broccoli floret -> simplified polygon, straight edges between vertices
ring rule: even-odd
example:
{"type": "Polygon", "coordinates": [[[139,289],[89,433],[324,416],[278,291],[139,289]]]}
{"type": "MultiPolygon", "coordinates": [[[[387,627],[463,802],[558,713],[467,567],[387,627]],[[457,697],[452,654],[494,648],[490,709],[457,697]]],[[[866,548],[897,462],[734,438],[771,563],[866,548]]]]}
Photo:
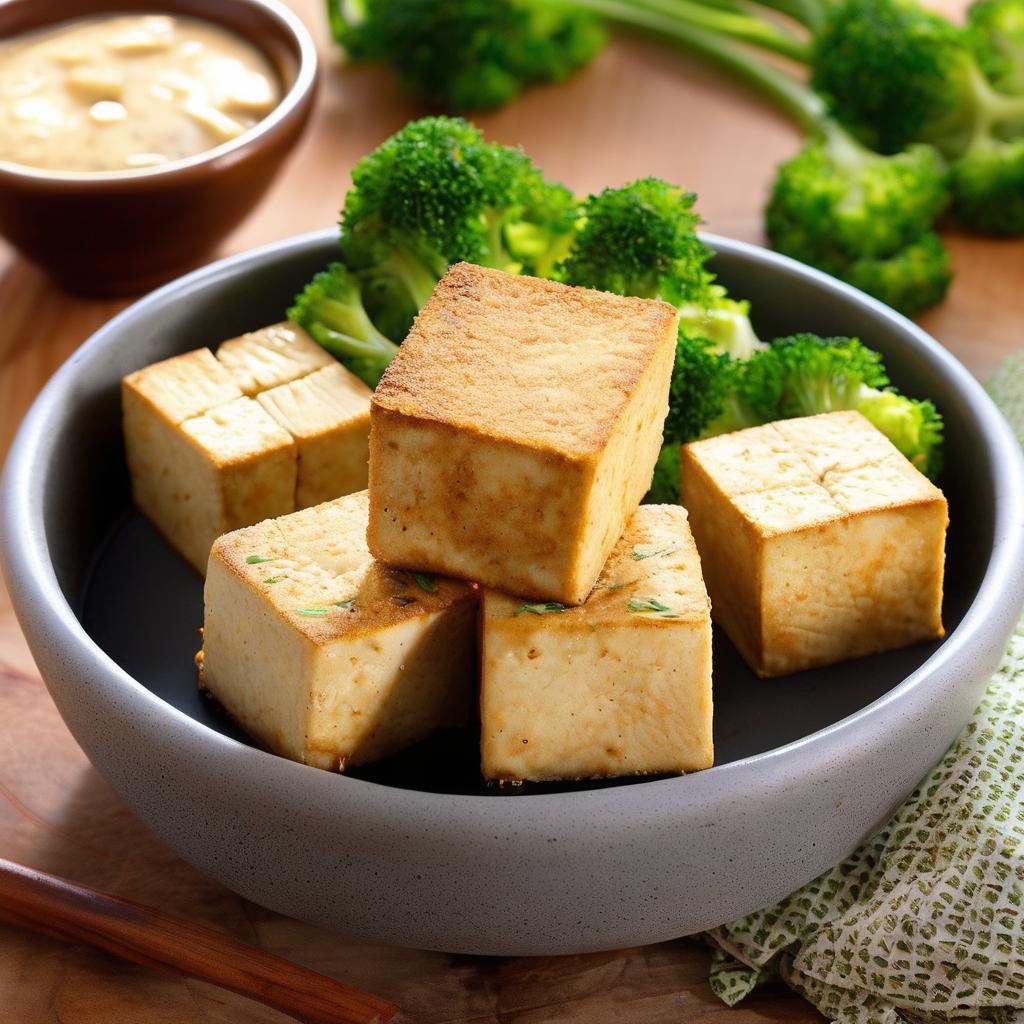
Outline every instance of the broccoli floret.
{"type": "Polygon", "coordinates": [[[318,273],[295,299],[287,314],[288,319],[304,329],[313,339],[371,387],[375,387],[398,347],[376,329],[363,306],[359,281],[340,263],[329,264],[325,271],[318,273]]]}
{"type": "Polygon", "coordinates": [[[898,311],[911,315],[936,303],[945,296],[952,278],[950,255],[942,240],[934,232],[928,232],[901,250],[885,258],[861,258],[847,265],[839,276],[861,290],[876,297],[898,311]]]}
{"type": "Polygon", "coordinates": [[[914,145],[897,155],[883,156],[868,150],[834,124],[827,124],[822,138],[814,140],[780,168],[766,212],[769,235],[783,241],[794,226],[843,254],[870,257],[890,256],[928,231],[949,204],[948,172],[940,153],[928,145],[914,145]]]}
{"type": "Polygon", "coordinates": [[[949,203],[948,173],[941,155],[933,147],[917,144],[896,155],[883,156],[866,149],[833,122],[825,122],[823,138],[810,142],[798,155],[780,167],[766,211],[766,230],[775,249],[850,282],[909,315],[937,301],[947,290],[950,278],[948,256],[941,242],[929,230],[949,203]]]}
{"type": "Polygon", "coordinates": [[[589,197],[583,206],[583,221],[568,257],[559,268],[559,277],[567,283],[627,295],[662,299],[678,307],[687,302],[706,303],[711,278],[704,265],[713,253],[695,234],[699,218],[692,210],[695,194],[651,176],[589,197]]]}
{"type": "Polygon", "coordinates": [[[731,375],[728,369],[729,357],[712,351],[706,339],[690,336],[680,327],[677,343],[669,393],[669,409],[664,428],[665,442],[685,443],[699,437],[707,425],[722,415],[725,408],[725,396],[731,385],[731,375]]]}
{"type": "MultiPolygon", "coordinates": [[[[894,445],[924,473],[934,479],[941,469],[942,420],[931,402],[914,400],[901,395],[892,388],[879,354],[863,346],[856,338],[823,338],[809,333],[773,340],[770,350],[751,362],[751,370],[760,369],[762,379],[773,379],[772,388],[765,391],[765,399],[778,395],[774,409],[760,405],[758,411],[766,420],[804,416],[846,409],[858,410],[892,441],[894,445]],[[767,371],[763,364],[775,364],[767,371]]],[[[752,386],[748,381],[745,388],[750,393],[752,386]]]]}
{"type": "Polygon", "coordinates": [[[939,478],[942,468],[943,421],[932,402],[907,398],[891,389],[885,390],[864,389],[856,408],[884,434],[920,471],[933,480],[939,478]]]}
{"type": "Polygon", "coordinates": [[[912,141],[950,130],[949,117],[960,105],[969,68],[961,33],[952,24],[911,0],[840,0],[827,14],[825,25],[815,39],[812,63],[814,88],[825,97],[831,109],[867,146],[884,153],[895,153],[912,141]]]}
{"type": "Polygon", "coordinates": [[[586,63],[602,48],[605,36],[600,22],[588,13],[554,0],[363,0],[327,0],[332,32],[354,61],[385,60],[394,66],[404,87],[416,98],[436,108],[459,111],[497,107],[514,98],[524,87],[540,82],[561,80],[586,63]]]}
{"type": "Polygon", "coordinates": [[[745,359],[764,346],[755,333],[749,317],[749,302],[729,298],[724,287],[712,283],[707,289],[707,300],[702,303],[688,302],[680,306],[680,329],[691,336],[706,339],[712,351],[738,359],[745,359]]]}
{"type": "Polygon", "coordinates": [[[803,333],[777,339],[772,342],[770,352],[778,367],[778,397],[775,411],[780,419],[856,408],[863,387],[881,388],[890,384],[879,354],[863,346],[858,339],[845,337],[822,338],[814,334],[803,333]]]}
{"type": "Polygon", "coordinates": [[[954,211],[968,227],[1004,235],[1024,234],[1024,200],[1020,199],[1024,170],[1024,31],[1024,0],[986,0],[973,9],[969,28],[961,29],[922,8],[913,0],[843,0],[832,12],[815,48],[814,82],[827,96],[837,116],[865,140],[890,152],[917,140],[935,145],[951,162],[954,211]]]}
{"type": "MultiPolygon", "coordinates": [[[[722,0],[712,4],[687,0],[444,0],[326,0],[332,33],[354,61],[384,61],[394,66],[405,89],[420,101],[436,108],[455,112],[496,107],[509,101],[530,84],[562,80],[591,60],[604,44],[603,19],[659,35],[673,42],[684,41],[690,27],[736,38],[797,60],[807,60],[808,44],[771,19],[722,0]]],[[[810,9],[814,0],[793,0],[796,7],[810,9]]],[[[774,0],[785,7],[788,0],[774,0]]]]}
{"type": "Polygon", "coordinates": [[[988,80],[999,90],[1012,95],[1024,93],[1024,0],[982,0],[970,6],[967,23],[968,39],[977,61],[988,80]]]}
{"type": "Polygon", "coordinates": [[[485,142],[479,130],[461,119],[438,117],[412,121],[356,165],[341,219],[341,243],[346,262],[361,278],[367,291],[367,306],[374,311],[389,308],[388,333],[399,341],[449,265],[462,260],[513,272],[549,267],[564,250],[577,218],[577,202],[565,187],[547,181],[521,150],[485,142]]]}

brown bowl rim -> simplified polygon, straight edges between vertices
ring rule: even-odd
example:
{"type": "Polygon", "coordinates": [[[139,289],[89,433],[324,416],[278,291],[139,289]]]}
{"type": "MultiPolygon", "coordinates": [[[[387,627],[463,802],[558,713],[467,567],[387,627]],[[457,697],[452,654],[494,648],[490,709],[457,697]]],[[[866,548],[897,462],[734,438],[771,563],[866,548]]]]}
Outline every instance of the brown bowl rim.
{"type": "MultiPolygon", "coordinates": [[[[226,0],[230,4],[259,8],[281,23],[292,39],[296,48],[297,62],[294,81],[280,101],[265,117],[235,138],[195,154],[154,167],[134,169],[97,171],[54,170],[0,160],[0,178],[12,179],[24,185],[98,187],[105,185],[129,186],[177,176],[188,178],[215,169],[209,165],[221,163],[226,159],[233,164],[250,147],[264,143],[295,117],[300,115],[312,96],[318,73],[318,55],[312,36],[300,18],[279,0],[226,0]]],[[[232,30],[246,38],[262,52],[267,52],[263,42],[253,33],[246,33],[232,26],[232,30]]],[[[195,16],[218,24],[215,12],[195,16]]],[[[163,0],[169,13],[175,13],[176,0],[163,0]]],[[[70,23],[80,18],[55,18],[50,24],[70,23]]],[[[118,5],[112,4],[109,13],[119,13],[118,5]]],[[[127,5],[119,9],[125,13],[130,13],[127,5]]],[[[103,14],[101,10],[90,14],[103,14]]]]}

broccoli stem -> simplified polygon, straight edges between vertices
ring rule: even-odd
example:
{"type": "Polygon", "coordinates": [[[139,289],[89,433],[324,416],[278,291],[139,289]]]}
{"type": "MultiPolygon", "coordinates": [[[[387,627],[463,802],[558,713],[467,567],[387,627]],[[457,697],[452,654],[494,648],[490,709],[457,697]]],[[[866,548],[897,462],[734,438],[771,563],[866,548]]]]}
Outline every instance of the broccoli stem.
{"type": "Polygon", "coordinates": [[[608,18],[620,24],[653,31],[671,38],[686,40],[690,31],[699,32],[705,30],[753,44],[765,50],[805,63],[809,60],[809,45],[774,25],[753,16],[702,3],[696,0],[571,0],[573,6],[608,18]]]}
{"type": "Polygon", "coordinates": [[[825,103],[817,94],[783,70],[758,59],[755,55],[732,42],[694,25],[669,17],[651,8],[616,0],[573,0],[574,4],[585,7],[610,19],[651,31],[671,39],[736,74],[761,92],[809,134],[818,134],[824,131],[827,120],[825,103]]]}
{"type": "Polygon", "coordinates": [[[347,357],[390,360],[398,350],[398,346],[380,332],[371,321],[361,303],[341,301],[324,295],[316,301],[313,308],[318,322],[308,323],[307,328],[316,341],[333,354],[340,357],[347,357]]]}
{"type": "MultiPolygon", "coordinates": [[[[974,115],[973,127],[964,151],[989,144],[1008,129],[1019,132],[1024,128],[1024,96],[1006,94],[995,90],[978,66],[972,66],[970,74],[970,97],[974,115]]],[[[962,154],[955,152],[950,155],[958,156],[962,154]]],[[[944,148],[939,141],[939,149],[944,148]]]]}
{"type": "Polygon", "coordinates": [[[378,264],[378,268],[392,273],[404,286],[417,310],[423,307],[432,294],[440,275],[433,272],[432,268],[428,268],[416,255],[405,246],[395,245],[387,259],[378,264]]]}
{"type": "Polygon", "coordinates": [[[759,5],[782,14],[790,18],[810,30],[812,34],[816,34],[824,24],[825,16],[825,5],[814,0],[751,0],[759,5]]]}

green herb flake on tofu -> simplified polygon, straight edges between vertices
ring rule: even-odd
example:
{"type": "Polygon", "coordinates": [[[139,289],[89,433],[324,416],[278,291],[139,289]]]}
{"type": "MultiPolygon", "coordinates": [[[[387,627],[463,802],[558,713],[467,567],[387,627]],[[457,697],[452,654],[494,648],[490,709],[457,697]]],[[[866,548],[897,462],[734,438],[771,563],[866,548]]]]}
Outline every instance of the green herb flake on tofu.
{"type": "Polygon", "coordinates": [[[678,548],[679,544],[673,543],[653,551],[643,552],[638,549],[634,549],[631,555],[633,559],[638,561],[664,554],[674,553],[678,548]]]}
{"type": "Polygon", "coordinates": [[[329,609],[314,607],[296,609],[296,614],[308,617],[319,617],[326,616],[329,609]]]}
{"type": "Polygon", "coordinates": [[[636,599],[631,599],[628,603],[628,608],[630,612],[642,614],[658,614],[665,618],[669,618],[678,617],[678,613],[673,610],[656,599],[651,598],[645,601],[641,601],[636,599]]]}
{"type": "Polygon", "coordinates": [[[538,615],[542,615],[561,612],[567,610],[567,606],[561,603],[555,602],[548,602],[544,603],[527,603],[522,605],[518,610],[513,613],[513,617],[528,613],[538,615]]]}
{"type": "Polygon", "coordinates": [[[433,593],[437,591],[437,586],[431,577],[422,573],[411,573],[412,577],[419,586],[427,593],[433,593]]]}
{"type": "Polygon", "coordinates": [[[272,561],[272,558],[255,555],[250,555],[245,560],[247,564],[252,565],[259,564],[272,561]]]}

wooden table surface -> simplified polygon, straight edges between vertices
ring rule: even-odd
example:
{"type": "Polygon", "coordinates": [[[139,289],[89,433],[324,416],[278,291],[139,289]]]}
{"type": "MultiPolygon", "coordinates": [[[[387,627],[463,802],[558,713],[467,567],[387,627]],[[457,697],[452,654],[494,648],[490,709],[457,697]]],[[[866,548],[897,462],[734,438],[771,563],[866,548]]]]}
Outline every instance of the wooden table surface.
{"type": "MultiPolygon", "coordinates": [[[[794,1021],[820,1020],[807,1005],[781,988],[760,993],[732,1012],[716,1001],[706,984],[707,956],[701,947],[685,939],[641,949],[545,960],[489,959],[370,947],[265,911],[206,879],[184,863],[135,820],[85,758],[63,725],[46,693],[14,618],[6,592],[0,588],[0,855],[175,912],[398,1002],[405,1020],[434,1024],[570,1024],[794,1021]]],[[[550,175],[583,192],[654,174],[695,189],[709,230],[761,242],[760,209],[776,163],[793,152],[799,140],[794,128],[740,86],[691,59],[652,43],[624,38],[614,41],[592,66],[565,85],[535,90],[508,108],[476,119],[492,139],[521,144],[550,175]]],[[[0,1019],[6,1024],[269,1024],[287,1018],[205,984],[132,967],[84,947],[70,947],[0,925],[0,1019]]],[[[225,254],[334,223],[353,163],[418,111],[404,100],[383,69],[340,70],[324,34],[319,0],[292,0],[320,42],[324,79],[314,123],[265,201],[223,247],[225,254]]],[[[0,248],[0,453],[4,453],[34,394],[72,350],[125,303],[75,299],[59,293],[38,269],[0,248]]],[[[1024,241],[983,240],[948,232],[957,278],[948,299],[920,322],[982,377],[1003,356],[1024,344],[1019,327],[1024,306],[1024,241]]]]}

